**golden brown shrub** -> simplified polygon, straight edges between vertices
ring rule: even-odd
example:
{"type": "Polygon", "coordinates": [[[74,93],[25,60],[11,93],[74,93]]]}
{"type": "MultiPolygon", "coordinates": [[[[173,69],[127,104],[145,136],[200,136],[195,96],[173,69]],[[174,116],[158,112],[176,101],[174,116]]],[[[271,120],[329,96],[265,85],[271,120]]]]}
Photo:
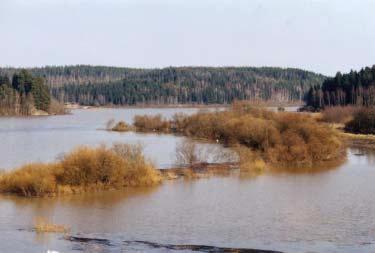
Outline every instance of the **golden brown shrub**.
{"type": "Polygon", "coordinates": [[[96,148],[80,147],[65,155],[60,161],[50,164],[32,164],[24,166],[14,171],[3,174],[0,178],[0,192],[17,194],[24,196],[38,196],[53,195],[61,193],[73,193],[82,192],[88,189],[96,189],[117,188],[127,186],[148,186],[157,184],[161,182],[161,178],[158,172],[151,163],[144,158],[141,147],[137,146],[122,144],[115,144],[111,149],[104,146],[96,148]]]}
{"type": "Polygon", "coordinates": [[[119,122],[115,124],[112,128],[109,128],[113,131],[122,132],[130,131],[132,130],[131,126],[129,126],[126,122],[122,121],[119,121],[119,122]]]}
{"type": "Polygon", "coordinates": [[[45,164],[38,163],[26,165],[12,172],[8,173],[4,173],[0,178],[0,191],[10,193],[26,196],[39,196],[51,194],[56,191],[56,181],[53,172],[55,169],[55,165],[51,164],[45,164]]]}
{"type": "Polygon", "coordinates": [[[168,123],[176,128],[171,130],[176,133],[181,133],[187,136],[212,140],[229,145],[243,145],[257,153],[261,153],[264,160],[275,165],[294,164],[300,166],[311,166],[315,163],[337,159],[342,155],[343,145],[337,132],[329,127],[318,122],[307,114],[282,112],[276,113],[254,106],[246,102],[241,101],[233,104],[232,108],[228,111],[199,113],[189,116],[177,116],[168,123]]]}
{"type": "Polygon", "coordinates": [[[141,116],[138,115],[134,117],[134,121],[133,125],[134,125],[137,131],[146,131],[165,132],[169,132],[171,128],[170,122],[167,120],[163,119],[163,118],[159,113],[158,115],[152,116],[145,115],[141,116]]]}
{"type": "Polygon", "coordinates": [[[351,120],[352,118],[353,120],[353,115],[361,109],[361,107],[351,106],[336,106],[332,107],[326,107],[322,112],[322,121],[330,123],[338,123],[345,124],[351,120]]]}

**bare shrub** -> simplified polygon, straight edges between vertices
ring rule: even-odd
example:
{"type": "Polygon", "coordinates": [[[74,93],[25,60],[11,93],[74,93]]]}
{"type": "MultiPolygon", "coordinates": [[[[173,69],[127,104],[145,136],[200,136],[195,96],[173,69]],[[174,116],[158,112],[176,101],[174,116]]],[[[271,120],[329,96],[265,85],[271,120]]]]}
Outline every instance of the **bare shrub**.
{"type": "Polygon", "coordinates": [[[137,130],[138,131],[145,131],[143,132],[149,131],[164,132],[168,132],[171,130],[171,126],[170,121],[167,120],[162,117],[162,115],[158,114],[159,115],[152,116],[144,115],[142,116],[138,115],[134,117],[134,122],[133,124],[137,130]]]}
{"type": "Polygon", "coordinates": [[[4,192],[26,196],[40,196],[52,194],[56,191],[56,180],[53,173],[55,166],[51,164],[46,164],[36,163],[23,166],[19,169],[11,172],[5,173],[0,177],[0,192],[4,192]]]}
{"type": "Polygon", "coordinates": [[[346,124],[345,129],[345,130],[353,133],[368,134],[375,134],[375,108],[362,108],[355,113],[353,119],[346,124]]]}
{"type": "Polygon", "coordinates": [[[52,115],[61,115],[69,113],[69,110],[64,107],[66,106],[62,103],[53,98],[52,98],[48,109],[48,113],[52,115]]]}
{"type": "Polygon", "coordinates": [[[176,163],[182,165],[191,166],[199,162],[199,158],[197,152],[198,152],[196,143],[190,140],[185,139],[177,144],[176,149],[176,163]]]}
{"type": "Polygon", "coordinates": [[[260,173],[264,172],[266,168],[266,164],[260,155],[244,146],[240,146],[235,148],[239,158],[239,166],[241,171],[244,172],[249,172],[260,173]]]}
{"type": "Polygon", "coordinates": [[[32,164],[24,166],[16,170],[5,173],[0,178],[0,192],[12,193],[24,196],[36,196],[55,195],[61,193],[69,193],[86,191],[84,189],[95,189],[116,188],[128,186],[148,186],[155,185],[161,182],[161,178],[159,173],[152,164],[144,158],[141,147],[137,146],[122,144],[117,144],[110,148],[103,146],[96,148],[80,147],[65,155],[57,162],[49,164],[32,164]]]}
{"type": "MultiPolygon", "coordinates": [[[[173,131],[191,137],[211,140],[231,146],[240,144],[262,155],[263,160],[273,164],[294,164],[302,167],[310,166],[314,163],[333,160],[337,159],[343,156],[343,144],[337,131],[325,125],[318,122],[308,114],[283,112],[276,113],[253,106],[246,102],[241,101],[234,103],[231,110],[218,112],[206,112],[178,118],[178,124],[171,121],[168,122],[176,127],[173,131]]],[[[187,162],[197,159],[191,150],[193,146],[186,145],[184,148],[190,156],[180,160],[187,160],[187,162]]]]}
{"type": "Polygon", "coordinates": [[[112,118],[113,119],[109,119],[106,123],[106,129],[108,130],[112,130],[115,124],[115,120],[112,118]]]}
{"type": "Polygon", "coordinates": [[[332,107],[326,107],[322,112],[322,121],[330,123],[336,123],[345,124],[351,120],[352,120],[353,116],[357,111],[361,109],[361,107],[351,106],[336,106],[332,107]]]}
{"type": "Polygon", "coordinates": [[[130,131],[132,129],[131,126],[129,126],[126,122],[122,121],[119,122],[111,128],[112,131],[123,132],[130,131]]]}

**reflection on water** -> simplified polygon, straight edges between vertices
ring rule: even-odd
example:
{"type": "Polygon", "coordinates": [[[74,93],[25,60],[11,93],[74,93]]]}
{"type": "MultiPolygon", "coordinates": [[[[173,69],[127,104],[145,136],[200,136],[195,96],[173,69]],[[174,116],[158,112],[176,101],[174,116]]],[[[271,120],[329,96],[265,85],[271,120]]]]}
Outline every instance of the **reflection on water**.
{"type": "MultiPolygon", "coordinates": [[[[375,166],[375,152],[367,149],[349,149],[347,160],[333,169],[324,169],[294,173],[290,171],[279,173],[267,173],[260,176],[236,172],[194,180],[172,180],[151,188],[128,188],[121,191],[112,191],[64,196],[56,198],[23,198],[0,195],[0,252],[47,252],[47,250],[57,250],[61,252],[141,252],[145,251],[164,252],[166,248],[151,248],[146,244],[125,242],[143,241],[180,247],[179,245],[207,245],[230,248],[253,248],[274,250],[288,252],[375,252],[375,200],[374,196],[375,166]],[[58,224],[63,224],[71,228],[74,236],[81,238],[94,238],[108,240],[101,244],[66,240],[63,235],[53,234],[37,234],[31,231],[34,217],[42,216],[58,224]]],[[[30,155],[27,148],[14,149],[20,157],[43,159],[55,156],[55,151],[62,151],[79,141],[97,143],[107,138],[107,142],[122,140],[144,140],[148,147],[164,147],[157,149],[152,149],[146,154],[165,157],[158,161],[170,162],[171,158],[164,153],[173,152],[177,137],[158,135],[138,135],[133,133],[119,134],[95,130],[106,123],[97,122],[99,117],[113,118],[112,110],[99,111],[99,116],[92,112],[77,111],[81,116],[58,117],[54,120],[46,118],[31,119],[34,123],[24,119],[15,118],[0,121],[0,135],[8,144],[14,141],[24,142],[34,148],[30,151],[37,156],[30,155]],[[10,122],[19,120],[25,124],[21,128],[17,122],[15,132],[9,131],[13,126],[10,122]],[[37,136],[33,143],[20,138],[30,133],[29,140],[37,136]],[[50,140],[46,146],[42,143],[53,136],[57,142],[50,140]],[[50,129],[46,131],[40,131],[36,125],[50,129]],[[45,151],[48,155],[41,154],[40,150],[45,151]],[[61,124],[66,127],[56,129],[61,124]],[[60,146],[59,141],[66,142],[60,146]]],[[[0,152],[5,152],[6,156],[2,155],[1,166],[12,165],[18,160],[12,158],[13,153],[1,142],[0,152]]],[[[124,119],[125,113],[117,119],[124,119]]]]}
{"type": "Polygon", "coordinates": [[[72,114],[68,115],[45,117],[31,117],[27,118],[17,117],[0,117],[0,168],[5,169],[11,169],[22,165],[26,163],[52,161],[64,152],[68,152],[78,145],[92,145],[106,144],[110,145],[115,142],[125,142],[131,144],[141,143],[144,144],[146,156],[154,161],[158,167],[169,167],[174,162],[176,143],[184,138],[170,135],[140,134],[132,132],[121,133],[102,130],[110,119],[120,120],[124,120],[131,123],[135,115],[144,114],[152,115],[161,113],[164,117],[169,118],[179,111],[188,114],[196,113],[200,109],[194,108],[143,109],[139,108],[132,108],[130,109],[105,109],[73,110],[72,114]]]}
{"type": "Polygon", "coordinates": [[[254,248],[294,252],[373,252],[375,233],[375,199],[373,198],[375,173],[374,153],[366,150],[364,156],[358,155],[358,150],[349,150],[348,160],[337,169],[296,174],[292,173],[265,174],[257,177],[244,178],[238,171],[223,177],[216,176],[195,180],[183,180],[167,181],[160,186],[152,188],[130,188],[123,191],[114,191],[91,194],[65,196],[57,198],[29,199],[14,197],[0,197],[0,240],[22,241],[21,245],[13,243],[0,244],[0,252],[11,249],[22,251],[23,246],[38,250],[46,247],[59,249],[63,252],[73,252],[73,248],[83,250],[87,246],[70,242],[57,235],[47,235],[49,240],[36,238],[34,233],[27,231],[32,225],[33,217],[44,216],[59,224],[64,224],[71,227],[74,234],[83,237],[106,239],[113,245],[100,252],[116,252],[129,250],[123,242],[139,240],[164,244],[212,245],[221,247],[242,248],[254,248]],[[16,229],[27,229],[20,232],[16,229]]]}

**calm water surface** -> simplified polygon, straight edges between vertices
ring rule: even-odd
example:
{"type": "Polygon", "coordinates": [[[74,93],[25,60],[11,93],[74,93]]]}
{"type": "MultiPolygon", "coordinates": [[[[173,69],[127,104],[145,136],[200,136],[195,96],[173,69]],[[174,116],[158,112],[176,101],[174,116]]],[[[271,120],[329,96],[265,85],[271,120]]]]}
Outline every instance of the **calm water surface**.
{"type": "MultiPolygon", "coordinates": [[[[265,174],[254,178],[241,175],[235,171],[229,176],[217,176],[196,180],[179,180],[166,182],[159,187],[130,189],[119,191],[54,198],[39,198],[29,199],[5,196],[0,196],[0,252],[46,252],[52,250],[63,252],[164,252],[166,249],[154,249],[141,244],[128,244],[123,241],[141,240],[160,243],[213,245],[224,247],[268,249],[289,252],[375,252],[375,153],[369,150],[359,150],[349,149],[348,154],[348,161],[334,169],[313,173],[293,174],[289,173],[265,174]],[[39,216],[46,217],[58,224],[64,224],[71,227],[74,235],[93,238],[108,239],[110,244],[69,242],[60,235],[39,235],[31,231],[34,219],[39,216]]],[[[157,147],[165,147],[164,143],[176,143],[175,137],[169,136],[107,133],[96,129],[102,127],[108,118],[129,119],[127,112],[108,110],[96,111],[77,111],[73,116],[55,118],[61,122],[62,127],[53,127],[49,122],[53,118],[21,119],[0,119],[1,140],[9,134],[16,140],[22,141],[17,132],[34,140],[33,142],[24,140],[38,155],[27,155],[35,160],[53,159],[57,154],[84,140],[87,144],[116,141],[120,138],[125,140],[144,141],[146,146],[157,147]],[[55,140],[44,146],[42,139],[53,135],[48,131],[55,131],[55,140]],[[76,113],[83,119],[76,119],[76,113]],[[82,122],[92,122],[90,126],[82,122]],[[52,152],[59,147],[58,153],[52,152]],[[57,143],[64,140],[65,144],[57,143]]],[[[13,167],[17,161],[10,162],[3,152],[9,155],[13,154],[1,143],[2,167],[13,167]]],[[[159,159],[159,163],[170,163],[163,151],[147,152],[159,159]]],[[[25,148],[12,150],[29,154],[25,148]]],[[[174,153],[172,147],[164,152],[174,153]]]]}
{"type": "MultiPolygon", "coordinates": [[[[141,143],[144,147],[146,156],[155,162],[158,167],[167,167],[174,163],[176,144],[183,139],[169,135],[141,134],[130,132],[123,133],[109,132],[104,130],[107,122],[112,118],[116,121],[123,120],[131,124],[135,115],[152,115],[161,114],[167,118],[171,118],[175,113],[180,112],[191,114],[196,112],[200,109],[194,108],[187,108],[153,109],[133,108],[131,109],[103,109],[73,110],[71,115],[23,118],[21,117],[0,117],[0,168],[7,170],[20,166],[26,163],[52,161],[65,152],[68,152],[79,145],[86,145],[90,146],[104,144],[110,145],[115,142],[134,143],[132,144],[141,143]]],[[[216,110],[212,108],[209,110],[216,110]]]]}

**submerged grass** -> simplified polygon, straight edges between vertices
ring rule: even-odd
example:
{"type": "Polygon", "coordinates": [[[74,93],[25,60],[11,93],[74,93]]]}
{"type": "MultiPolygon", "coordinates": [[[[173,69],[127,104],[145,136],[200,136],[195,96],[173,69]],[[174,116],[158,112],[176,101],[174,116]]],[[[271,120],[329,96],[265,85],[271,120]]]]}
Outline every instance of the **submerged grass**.
{"type": "Polygon", "coordinates": [[[69,228],[63,225],[54,224],[54,223],[47,221],[47,219],[41,217],[37,217],[34,222],[34,228],[35,232],[40,233],[67,233],[71,230],[69,228]]]}
{"type": "Polygon", "coordinates": [[[15,194],[23,196],[51,196],[61,194],[74,193],[112,188],[119,188],[129,186],[151,186],[160,183],[161,178],[159,173],[150,162],[144,158],[140,145],[115,144],[110,148],[103,146],[96,148],[80,147],[67,154],[59,161],[47,164],[37,163],[26,165],[14,171],[2,174],[0,177],[0,192],[5,193],[15,194]]]}

